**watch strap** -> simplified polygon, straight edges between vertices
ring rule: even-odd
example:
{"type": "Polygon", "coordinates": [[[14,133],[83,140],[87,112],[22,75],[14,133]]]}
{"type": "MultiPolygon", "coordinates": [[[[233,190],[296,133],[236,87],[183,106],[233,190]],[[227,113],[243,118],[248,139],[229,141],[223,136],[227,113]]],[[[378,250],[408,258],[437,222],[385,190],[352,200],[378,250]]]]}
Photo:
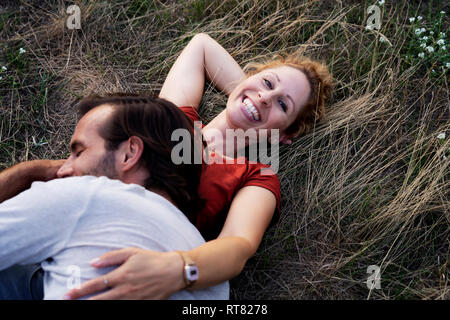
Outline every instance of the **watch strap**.
{"type": "Polygon", "coordinates": [[[198,271],[197,267],[195,263],[185,252],[181,251],[175,251],[180,254],[184,263],[183,270],[183,276],[186,286],[185,288],[188,288],[192,286],[196,281],[197,280],[192,280],[187,277],[187,273],[189,272],[189,269],[193,267],[198,271]]]}

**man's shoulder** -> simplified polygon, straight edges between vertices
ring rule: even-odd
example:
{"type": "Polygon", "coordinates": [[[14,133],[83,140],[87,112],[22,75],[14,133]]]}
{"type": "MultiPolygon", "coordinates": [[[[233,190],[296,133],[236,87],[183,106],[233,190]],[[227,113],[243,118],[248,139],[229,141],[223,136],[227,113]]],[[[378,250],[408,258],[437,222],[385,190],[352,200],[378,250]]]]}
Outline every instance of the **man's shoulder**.
{"type": "Polygon", "coordinates": [[[54,179],[46,182],[36,181],[31,185],[30,191],[38,192],[42,193],[43,192],[51,194],[56,192],[61,199],[66,195],[70,197],[74,197],[91,194],[96,191],[104,191],[124,188],[127,185],[118,180],[110,179],[106,177],[84,176],[77,176],[75,177],[70,177],[54,179]]]}
{"type": "Polygon", "coordinates": [[[124,185],[124,183],[118,180],[110,179],[103,176],[99,177],[86,175],[84,176],[79,176],[60,178],[51,180],[46,182],[38,181],[33,182],[32,186],[40,186],[45,185],[51,187],[56,187],[73,186],[77,185],[84,186],[104,185],[117,186],[124,185]]]}
{"type": "MultiPolygon", "coordinates": [[[[54,190],[60,194],[66,194],[71,197],[86,196],[104,202],[120,202],[130,206],[147,205],[150,203],[163,205],[167,210],[178,211],[176,207],[165,198],[137,184],[128,184],[116,179],[111,179],[105,176],[95,177],[97,176],[77,176],[51,180],[51,181],[43,183],[46,189],[51,191],[54,190]],[[123,202],[129,199],[129,202],[123,202]]],[[[34,187],[39,188],[39,184],[37,183],[34,187]]]]}

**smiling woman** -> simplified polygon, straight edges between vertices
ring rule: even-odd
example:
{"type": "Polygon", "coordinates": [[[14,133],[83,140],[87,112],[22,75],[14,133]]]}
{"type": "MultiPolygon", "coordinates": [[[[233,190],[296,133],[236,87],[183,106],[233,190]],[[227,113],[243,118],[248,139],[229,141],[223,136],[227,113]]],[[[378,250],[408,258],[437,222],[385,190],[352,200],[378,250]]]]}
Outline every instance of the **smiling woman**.
{"type": "Polygon", "coordinates": [[[226,110],[227,121],[232,128],[239,128],[246,129],[250,128],[259,129],[280,129],[282,136],[280,141],[284,142],[286,137],[285,131],[300,114],[311,92],[311,86],[305,74],[299,70],[288,66],[281,66],[265,70],[249,77],[236,87],[229,97],[226,110]]]}
{"type": "MultiPolygon", "coordinates": [[[[208,242],[198,248],[182,253],[185,268],[197,268],[199,279],[191,279],[188,273],[179,269],[180,255],[169,252],[163,253],[131,248],[104,254],[92,264],[98,268],[122,264],[115,272],[106,275],[110,283],[115,284],[109,292],[93,297],[100,299],[110,299],[123,298],[132,299],[165,297],[182,288],[180,282],[194,290],[206,287],[231,279],[241,272],[246,262],[256,251],[268,226],[277,220],[280,210],[280,183],[274,172],[267,174],[267,167],[259,163],[252,163],[248,161],[241,163],[214,161],[203,166],[199,194],[205,201],[205,206],[197,215],[196,226],[208,242]]],[[[279,130],[279,140],[270,142],[290,144],[293,137],[305,132],[323,115],[325,100],[331,92],[332,79],[326,66],[309,59],[291,56],[252,66],[247,75],[226,50],[206,34],[198,34],[189,42],[175,62],[166,78],[159,96],[179,106],[192,121],[199,121],[198,108],[203,95],[205,81],[208,80],[229,96],[226,108],[202,129],[203,136],[212,129],[223,137],[222,141],[208,141],[209,157],[225,157],[227,145],[236,143],[235,139],[228,140],[227,130],[241,129],[259,131],[263,129],[279,130]]],[[[98,278],[83,284],[81,288],[68,293],[69,298],[78,298],[104,289],[103,278],[98,278]]]]}
{"type": "Polygon", "coordinates": [[[206,76],[214,85],[229,95],[227,102],[227,107],[205,126],[205,130],[213,128],[222,131],[224,137],[226,129],[280,129],[279,142],[289,145],[294,137],[308,132],[316,122],[322,118],[325,112],[324,106],[331,94],[333,86],[333,80],[326,65],[308,58],[291,54],[286,57],[279,55],[273,59],[258,63],[251,63],[246,67],[247,73],[243,71],[232,57],[216,42],[205,34],[197,34],[183,51],[173,66],[168,75],[161,91],[160,96],[168,99],[180,106],[189,106],[197,110],[201,100],[206,76]]]}
{"type": "MultiPolygon", "coordinates": [[[[290,117],[294,119],[285,130],[285,134],[289,136],[294,137],[308,132],[314,124],[324,116],[325,112],[325,103],[330,97],[333,87],[333,80],[326,65],[305,57],[300,57],[292,54],[285,57],[280,55],[275,59],[266,61],[262,63],[252,63],[247,66],[247,75],[251,77],[260,74],[263,76],[267,71],[276,77],[279,83],[281,79],[277,76],[277,70],[282,68],[298,70],[302,76],[296,80],[295,78],[288,79],[292,88],[296,93],[293,97],[297,104],[299,110],[290,117]]],[[[294,100],[291,104],[295,105],[294,100]]]]}

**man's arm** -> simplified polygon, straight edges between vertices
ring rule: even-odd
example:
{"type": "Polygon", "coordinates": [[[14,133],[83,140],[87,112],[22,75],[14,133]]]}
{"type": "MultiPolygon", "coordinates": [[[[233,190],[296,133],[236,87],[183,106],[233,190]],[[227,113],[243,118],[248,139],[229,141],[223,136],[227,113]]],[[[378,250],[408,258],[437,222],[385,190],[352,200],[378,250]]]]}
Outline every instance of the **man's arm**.
{"type": "Polygon", "coordinates": [[[57,179],[47,182],[38,182],[28,189],[6,201],[0,203],[0,271],[15,264],[27,264],[40,262],[62,250],[67,240],[74,228],[85,205],[90,199],[79,196],[86,192],[86,187],[75,184],[67,184],[67,179],[57,179]],[[73,205],[73,199],[76,199],[76,206],[73,205]]]}
{"type": "Polygon", "coordinates": [[[0,203],[13,197],[25,190],[29,188],[34,181],[47,181],[56,178],[56,173],[65,160],[34,160],[32,161],[22,162],[0,172],[0,203]]]}

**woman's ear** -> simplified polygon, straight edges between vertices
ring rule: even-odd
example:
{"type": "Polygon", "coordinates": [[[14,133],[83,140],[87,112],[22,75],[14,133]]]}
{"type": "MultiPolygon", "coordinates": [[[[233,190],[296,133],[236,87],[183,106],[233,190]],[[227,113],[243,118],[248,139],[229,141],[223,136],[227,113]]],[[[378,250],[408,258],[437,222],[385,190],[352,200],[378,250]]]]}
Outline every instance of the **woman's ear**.
{"type": "Polygon", "coordinates": [[[121,151],[120,160],[120,165],[123,172],[128,171],[134,168],[136,168],[140,161],[144,148],[144,144],[141,138],[136,136],[132,136],[120,146],[121,151]]]}

